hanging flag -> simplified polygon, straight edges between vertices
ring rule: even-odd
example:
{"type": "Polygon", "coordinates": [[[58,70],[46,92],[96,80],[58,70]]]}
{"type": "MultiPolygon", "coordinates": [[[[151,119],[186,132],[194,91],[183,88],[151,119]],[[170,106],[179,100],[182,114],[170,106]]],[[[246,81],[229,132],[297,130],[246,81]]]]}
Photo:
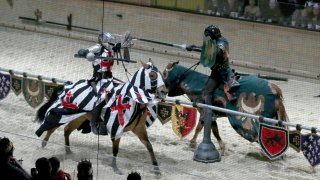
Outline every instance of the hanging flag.
{"type": "Polygon", "coordinates": [[[64,86],[56,83],[45,82],[44,85],[44,93],[46,98],[49,99],[50,99],[51,96],[54,90],[59,87],[64,86]]]}
{"type": "Polygon", "coordinates": [[[195,127],[197,115],[197,111],[196,108],[188,107],[180,105],[175,105],[173,106],[172,119],[172,128],[175,133],[181,138],[182,138],[189,134],[193,129],[195,127]]]}
{"type": "Polygon", "coordinates": [[[317,134],[313,133],[312,133],[305,135],[301,134],[301,150],[306,158],[307,158],[311,166],[315,166],[319,164],[320,162],[320,138],[317,134]]]}
{"type": "Polygon", "coordinates": [[[11,75],[11,88],[12,90],[15,94],[17,97],[22,91],[22,77],[20,77],[15,75],[11,75]]]}
{"type": "Polygon", "coordinates": [[[31,107],[35,108],[40,105],[43,101],[44,97],[44,86],[42,81],[32,79],[24,78],[23,77],[22,87],[22,91],[26,101],[31,107]]]}
{"type": "Polygon", "coordinates": [[[160,121],[162,124],[163,125],[168,122],[171,118],[172,113],[172,109],[173,105],[171,103],[159,102],[157,105],[157,116],[160,121]]]}
{"type": "Polygon", "coordinates": [[[287,130],[283,128],[269,125],[262,123],[260,123],[259,128],[259,138],[258,138],[260,146],[267,157],[272,160],[282,156],[287,149],[289,144],[289,135],[288,130],[287,130]]]}
{"type": "Polygon", "coordinates": [[[301,134],[300,131],[296,130],[292,131],[289,131],[289,139],[290,147],[291,147],[298,152],[300,152],[300,138],[301,134]]]}
{"type": "Polygon", "coordinates": [[[9,93],[10,92],[11,76],[9,75],[0,73],[0,100],[4,99],[9,93]]]}

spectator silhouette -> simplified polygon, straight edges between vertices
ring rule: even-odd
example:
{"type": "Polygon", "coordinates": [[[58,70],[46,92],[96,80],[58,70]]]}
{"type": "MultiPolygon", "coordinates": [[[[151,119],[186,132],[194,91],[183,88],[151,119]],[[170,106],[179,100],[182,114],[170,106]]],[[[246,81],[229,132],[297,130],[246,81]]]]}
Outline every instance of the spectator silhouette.
{"type": "Polygon", "coordinates": [[[261,9],[261,14],[263,21],[264,21],[268,23],[275,23],[282,24],[284,20],[284,18],[279,8],[279,6],[277,0],[268,0],[267,5],[266,7],[261,9]]]}
{"type": "MultiPolygon", "coordinates": [[[[291,26],[296,27],[301,27],[302,23],[302,11],[305,11],[304,8],[303,4],[300,3],[303,3],[299,0],[292,0],[290,5],[291,9],[293,9],[293,12],[291,16],[290,15],[291,19],[291,26]]],[[[305,12],[304,13],[305,15],[305,12]]]]}
{"type": "Polygon", "coordinates": [[[134,171],[130,173],[129,173],[127,177],[127,180],[141,180],[141,176],[140,173],[134,171]]]}
{"type": "Polygon", "coordinates": [[[77,166],[77,172],[78,170],[77,176],[78,180],[93,180],[93,173],[92,164],[91,162],[87,160],[82,160],[84,161],[80,161],[77,166]]]}
{"type": "Polygon", "coordinates": [[[313,16],[312,21],[313,29],[320,30],[320,3],[315,3],[313,7],[313,16]]]}
{"type": "Polygon", "coordinates": [[[245,5],[244,14],[243,13],[243,18],[254,21],[259,20],[260,20],[260,18],[261,14],[260,9],[257,3],[257,0],[249,0],[247,5],[245,5]]]}
{"type": "Polygon", "coordinates": [[[44,157],[40,157],[42,158],[37,159],[35,164],[36,166],[37,173],[33,175],[33,180],[51,180],[51,174],[52,168],[50,163],[48,159],[44,157]]]}
{"type": "Polygon", "coordinates": [[[51,179],[54,180],[71,180],[71,178],[70,174],[67,173],[60,169],[60,163],[59,159],[55,157],[51,157],[50,159],[49,157],[49,161],[50,163],[52,168],[51,175],[51,179]]]}
{"type": "Polygon", "coordinates": [[[242,15],[242,8],[244,3],[243,0],[220,0],[220,2],[218,4],[218,15],[228,17],[238,18],[237,17],[242,15]]]}
{"type": "Polygon", "coordinates": [[[16,160],[16,159],[13,158],[13,154],[14,148],[13,144],[8,138],[4,137],[5,138],[0,138],[0,179],[19,180],[31,180],[31,176],[26,172],[16,160]]]}
{"type": "Polygon", "coordinates": [[[291,25],[297,27],[305,28],[309,26],[311,28],[313,13],[313,2],[311,1],[307,1],[305,4],[304,8],[300,9],[296,9],[292,15],[292,18],[291,25]]]}

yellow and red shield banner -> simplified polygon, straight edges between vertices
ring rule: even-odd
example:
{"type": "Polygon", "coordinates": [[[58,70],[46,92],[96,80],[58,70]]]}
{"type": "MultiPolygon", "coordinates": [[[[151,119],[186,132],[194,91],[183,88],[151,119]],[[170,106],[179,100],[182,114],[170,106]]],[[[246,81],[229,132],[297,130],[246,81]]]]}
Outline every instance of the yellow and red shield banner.
{"type": "Polygon", "coordinates": [[[181,105],[175,105],[173,106],[172,119],[172,128],[176,135],[177,135],[181,138],[185,137],[187,135],[192,131],[195,126],[197,117],[197,111],[195,108],[183,106],[181,105]]]}
{"type": "Polygon", "coordinates": [[[268,158],[272,160],[282,156],[287,149],[289,145],[289,131],[283,128],[260,123],[259,133],[259,137],[258,140],[263,152],[265,153],[268,158]]]}

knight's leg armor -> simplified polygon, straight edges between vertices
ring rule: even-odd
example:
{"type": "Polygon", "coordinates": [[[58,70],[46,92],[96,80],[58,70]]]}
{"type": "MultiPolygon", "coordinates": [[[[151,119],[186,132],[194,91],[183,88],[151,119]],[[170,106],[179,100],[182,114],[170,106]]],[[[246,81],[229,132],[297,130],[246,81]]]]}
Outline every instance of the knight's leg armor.
{"type": "Polygon", "coordinates": [[[237,100],[237,95],[236,97],[235,92],[240,86],[240,84],[236,79],[234,71],[230,68],[227,71],[227,79],[226,83],[228,87],[228,94],[229,92],[232,96],[232,99],[230,101],[231,103],[235,103],[237,100]]]}
{"type": "Polygon", "coordinates": [[[235,92],[240,87],[240,83],[236,80],[235,74],[233,70],[229,68],[228,71],[227,84],[229,88],[228,92],[231,94],[235,92]]]}

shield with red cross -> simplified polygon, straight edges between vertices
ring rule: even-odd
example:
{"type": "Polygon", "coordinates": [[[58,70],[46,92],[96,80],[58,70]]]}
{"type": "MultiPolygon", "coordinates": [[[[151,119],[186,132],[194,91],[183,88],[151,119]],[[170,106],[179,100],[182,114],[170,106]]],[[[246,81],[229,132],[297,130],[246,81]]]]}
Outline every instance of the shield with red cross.
{"type": "Polygon", "coordinates": [[[130,109],[131,105],[128,103],[123,103],[122,100],[122,96],[121,94],[117,96],[117,102],[115,106],[111,107],[111,110],[114,111],[118,111],[118,116],[119,124],[122,126],[124,126],[124,121],[125,123],[124,117],[124,113],[123,111],[127,109],[130,109]]]}
{"type": "Polygon", "coordinates": [[[289,143],[289,135],[288,130],[287,130],[283,128],[269,125],[262,123],[260,123],[259,132],[259,138],[258,138],[260,146],[261,146],[262,150],[268,158],[272,160],[282,156],[287,149],[288,149],[289,143]]]}

